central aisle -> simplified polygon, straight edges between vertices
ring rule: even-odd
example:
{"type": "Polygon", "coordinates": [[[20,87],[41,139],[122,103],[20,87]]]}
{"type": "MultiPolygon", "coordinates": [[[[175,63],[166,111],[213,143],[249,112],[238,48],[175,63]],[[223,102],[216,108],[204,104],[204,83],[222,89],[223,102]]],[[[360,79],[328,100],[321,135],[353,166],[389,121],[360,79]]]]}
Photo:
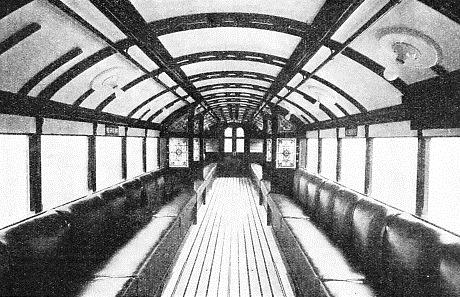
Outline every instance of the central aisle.
{"type": "Polygon", "coordinates": [[[198,213],[198,224],[191,227],[189,235],[186,240],[166,286],[162,296],[277,296],[294,296],[287,276],[287,272],[270,228],[266,226],[266,215],[264,209],[257,204],[258,199],[249,179],[245,178],[218,178],[214,183],[212,190],[206,199],[207,204],[201,207],[198,213]]]}

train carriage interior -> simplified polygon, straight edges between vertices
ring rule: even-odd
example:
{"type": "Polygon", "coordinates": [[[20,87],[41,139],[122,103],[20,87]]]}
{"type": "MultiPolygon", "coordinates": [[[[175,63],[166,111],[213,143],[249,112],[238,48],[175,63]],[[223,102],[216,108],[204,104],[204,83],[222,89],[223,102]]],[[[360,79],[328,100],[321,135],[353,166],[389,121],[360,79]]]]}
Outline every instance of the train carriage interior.
{"type": "Polygon", "coordinates": [[[0,6],[0,296],[345,296],[413,297],[460,296],[460,4],[454,0],[214,0],[4,0],[0,6]]]}

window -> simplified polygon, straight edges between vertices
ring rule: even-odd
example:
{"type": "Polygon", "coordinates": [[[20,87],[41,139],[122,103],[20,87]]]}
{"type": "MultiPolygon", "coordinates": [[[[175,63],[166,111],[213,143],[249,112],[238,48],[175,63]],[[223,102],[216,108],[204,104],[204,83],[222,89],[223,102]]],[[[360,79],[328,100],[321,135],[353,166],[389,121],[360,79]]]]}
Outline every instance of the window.
{"type": "Polygon", "coordinates": [[[416,192],[417,170],[417,158],[418,142],[417,138],[374,138],[373,143],[372,169],[371,196],[375,198],[402,210],[411,213],[415,213],[416,192]]]}
{"type": "Polygon", "coordinates": [[[126,155],[127,161],[127,179],[129,179],[139,175],[143,173],[143,156],[142,152],[143,144],[143,138],[139,137],[127,137],[127,151],[126,155]]]}
{"type": "Polygon", "coordinates": [[[429,159],[428,188],[428,194],[427,219],[460,235],[460,226],[458,217],[460,213],[460,194],[459,190],[460,172],[460,152],[458,148],[460,147],[460,137],[451,137],[447,138],[434,138],[430,139],[429,159]]]}
{"type": "Polygon", "coordinates": [[[29,202],[29,178],[28,137],[24,135],[0,135],[0,223],[0,227],[5,226],[25,218],[31,214],[29,202]]]}
{"type": "Polygon", "coordinates": [[[188,167],[188,139],[186,138],[171,138],[169,141],[169,166],[172,167],[188,167]]]}
{"type": "Polygon", "coordinates": [[[158,169],[158,138],[154,138],[148,137],[146,141],[146,165],[147,172],[153,171],[158,169]]]}
{"type": "Polygon", "coordinates": [[[96,178],[97,190],[103,189],[119,182],[122,180],[122,137],[101,137],[96,137],[96,178]]]}
{"type": "Polygon", "coordinates": [[[48,209],[60,205],[88,194],[88,140],[87,136],[55,136],[45,135],[41,137],[42,153],[41,157],[42,167],[41,171],[42,175],[42,197],[43,209],[48,209]]]}
{"type": "Polygon", "coordinates": [[[252,153],[263,153],[263,147],[264,141],[261,139],[251,139],[250,142],[250,147],[249,151],[252,153]]]}
{"type": "Polygon", "coordinates": [[[322,141],[322,146],[321,175],[327,178],[335,181],[337,172],[337,139],[333,138],[323,138],[322,141]]]}
{"type": "Polygon", "coordinates": [[[360,193],[364,193],[365,174],[366,154],[366,138],[346,138],[342,140],[342,147],[341,170],[341,178],[340,183],[360,193]]]}
{"type": "Polygon", "coordinates": [[[318,161],[318,139],[317,139],[311,138],[313,139],[307,139],[307,170],[311,172],[317,173],[318,161]]]}
{"type": "Polygon", "coordinates": [[[239,127],[235,129],[231,127],[227,127],[224,131],[224,152],[227,153],[235,152],[242,153],[244,152],[244,129],[240,127],[239,127]]]}

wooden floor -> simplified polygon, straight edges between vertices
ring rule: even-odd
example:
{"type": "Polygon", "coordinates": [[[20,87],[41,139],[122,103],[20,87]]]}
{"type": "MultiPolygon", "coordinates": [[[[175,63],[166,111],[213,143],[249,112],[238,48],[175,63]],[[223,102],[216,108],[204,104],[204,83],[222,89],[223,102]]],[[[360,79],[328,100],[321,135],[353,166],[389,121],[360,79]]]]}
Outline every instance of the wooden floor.
{"type": "Polygon", "coordinates": [[[266,224],[266,215],[264,209],[257,204],[258,199],[249,179],[245,178],[226,177],[217,179],[214,183],[211,194],[207,198],[207,204],[201,207],[198,213],[198,224],[192,227],[170,276],[162,296],[290,296],[294,296],[287,273],[271,230],[266,224]]]}

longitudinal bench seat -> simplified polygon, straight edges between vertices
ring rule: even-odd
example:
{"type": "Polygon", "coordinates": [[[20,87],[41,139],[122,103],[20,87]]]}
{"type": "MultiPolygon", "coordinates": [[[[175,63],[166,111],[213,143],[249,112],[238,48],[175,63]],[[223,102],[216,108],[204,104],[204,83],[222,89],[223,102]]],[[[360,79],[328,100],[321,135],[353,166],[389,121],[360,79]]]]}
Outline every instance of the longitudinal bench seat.
{"type": "MultiPolygon", "coordinates": [[[[8,227],[0,230],[0,296],[156,296],[160,294],[165,277],[177,251],[189,227],[193,223],[197,205],[197,196],[191,181],[182,176],[170,175],[166,170],[147,174],[45,212],[8,227]]],[[[209,179],[214,179],[215,165],[208,165],[206,172],[209,179]]]]}
{"type": "Polygon", "coordinates": [[[291,193],[273,193],[266,181],[258,181],[261,188],[266,187],[261,193],[269,192],[263,196],[275,234],[283,251],[299,296],[426,296],[460,296],[460,238],[420,219],[405,213],[325,179],[321,176],[298,169],[294,174],[291,193]]]}

